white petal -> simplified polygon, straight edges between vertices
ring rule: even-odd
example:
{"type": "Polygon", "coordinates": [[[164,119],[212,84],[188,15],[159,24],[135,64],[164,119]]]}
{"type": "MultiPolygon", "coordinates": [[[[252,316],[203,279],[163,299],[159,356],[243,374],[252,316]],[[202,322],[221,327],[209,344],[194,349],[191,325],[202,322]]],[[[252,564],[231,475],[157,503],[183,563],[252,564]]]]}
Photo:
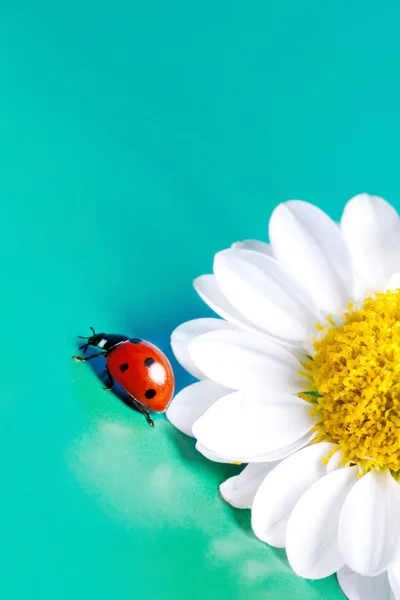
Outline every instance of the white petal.
{"type": "Polygon", "coordinates": [[[194,280],[193,284],[196,291],[202,300],[219,315],[225,319],[239,327],[250,331],[257,332],[257,328],[251,323],[246,320],[228,301],[223,294],[214,275],[208,274],[199,277],[194,280]]]}
{"type": "Polygon", "coordinates": [[[236,242],[230,246],[234,249],[245,249],[250,250],[264,254],[268,256],[273,256],[272,248],[271,248],[270,244],[256,240],[252,239],[249,239],[241,241],[236,242]]]}
{"type": "Polygon", "coordinates": [[[294,396],[274,393],[270,400],[257,402],[255,397],[245,398],[241,392],[234,392],[217,401],[193,426],[193,433],[203,446],[219,455],[236,461],[247,462],[255,462],[250,459],[282,448],[298,440],[313,428],[315,424],[315,418],[310,416],[310,404],[294,396]]]}
{"type": "Polygon", "coordinates": [[[339,546],[346,563],[350,568],[363,575],[376,575],[386,568],[394,559],[399,546],[398,541],[400,534],[400,487],[388,471],[384,472],[371,471],[360,479],[349,494],[344,505],[340,520],[339,535],[339,546]]]}
{"type": "Polygon", "coordinates": [[[197,336],[214,331],[226,329],[236,329],[233,325],[221,319],[213,318],[200,318],[183,323],[174,330],[171,336],[171,346],[175,356],[178,361],[190,374],[199,379],[203,379],[204,375],[193,362],[188,351],[188,343],[197,336]]]}
{"type": "Polygon", "coordinates": [[[346,205],[341,222],[341,228],[344,238],[351,253],[356,270],[365,280],[370,288],[382,290],[388,279],[400,266],[394,267],[391,260],[400,252],[399,218],[395,209],[381,197],[361,194],[351,199],[346,205]]]}
{"type": "Polygon", "coordinates": [[[400,289],[400,273],[395,273],[395,274],[391,276],[385,288],[385,291],[392,290],[392,291],[400,289]]]}
{"type": "Polygon", "coordinates": [[[167,410],[166,415],[168,419],[177,429],[190,436],[193,436],[192,429],[194,422],[207,411],[215,401],[232,391],[210,380],[205,380],[195,383],[184,388],[175,396],[167,410]]]}
{"type": "Polygon", "coordinates": [[[307,379],[299,374],[301,366],[297,359],[287,350],[261,336],[245,332],[233,331],[212,332],[196,338],[189,345],[189,351],[192,359],[200,370],[210,378],[229,388],[254,391],[277,389],[280,391],[289,393],[307,390],[309,383],[307,379]]]}
{"type": "Polygon", "coordinates": [[[252,527],[256,536],[263,541],[273,546],[283,548],[285,544],[286,528],[289,517],[295,505],[306,490],[315,482],[326,474],[326,467],[323,461],[335,446],[327,442],[322,442],[305,448],[283,460],[265,479],[256,493],[252,509],[252,527]]]}
{"type": "Polygon", "coordinates": [[[286,537],[286,548],[288,559],[292,568],[297,575],[309,579],[319,579],[331,575],[344,565],[344,560],[340,553],[337,540],[339,518],[344,500],[357,479],[358,467],[339,469],[330,474],[326,475],[305,492],[294,508],[288,522],[286,537]]]}
{"type": "Polygon", "coordinates": [[[287,457],[310,444],[317,434],[313,432],[305,435],[295,442],[281,448],[281,449],[261,455],[257,457],[247,457],[246,460],[233,460],[232,457],[228,458],[220,456],[204,447],[198,440],[196,444],[196,449],[206,458],[214,462],[240,465],[245,463],[254,464],[270,462],[275,463],[287,457]]]}
{"type": "Polygon", "coordinates": [[[400,561],[398,558],[390,567],[388,572],[390,585],[396,600],[400,600],[400,561]]]}
{"type": "Polygon", "coordinates": [[[259,456],[253,457],[249,457],[243,462],[254,463],[275,461],[279,461],[289,456],[308,445],[313,441],[316,436],[316,432],[313,431],[306,434],[294,442],[282,447],[278,450],[272,451],[259,456]]]}
{"type": "Polygon", "coordinates": [[[275,461],[270,463],[265,463],[251,464],[247,465],[239,475],[230,478],[220,485],[220,492],[224,499],[230,504],[236,508],[244,509],[251,508],[254,497],[260,485],[271,470],[277,465],[275,461]]]}
{"type": "Polygon", "coordinates": [[[328,462],[326,466],[326,473],[328,474],[340,467],[340,464],[343,458],[343,456],[342,452],[338,449],[336,451],[331,457],[328,462]]]}
{"type": "Polygon", "coordinates": [[[376,577],[365,577],[354,572],[346,566],[338,571],[337,576],[338,581],[341,588],[348,600],[391,600],[391,591],[388,579],[387,573],[384,573],[376,577]]]}
{"type": "MultiPolygon", "coordinates": [[[[199,443],[198,441],[196,444],[196,448],[204,457],[213,462],[232,464],[232,460],[220,456],[210,451],[199,443]]],[[[240,464],[242,463],[237,463],[240,464]]]]}
{"type": "Polygon", "coordinates": [[[308,338],[315,329],[315,325],[321,318],[312,300],[305,290],[283,270],[275,259],[259,253],[247,250],[235,250],[229,249],[218,253],[214,260],[214,272],[221,290],[230,303],[248,320],[255,324],[259,329],[267,331],[276,336],[296,342],[300,342],[308,338]]]}
{"type": "Polygon", "coordinates": [[[277,206],[270,219],[269,234],[272,248],[275,256],[288,272],[303,285],[314,299],[318,307],[326,313],[331,313],[345,306],[354,297],[354,276],[351,265],[351,257],[342,237],[339,227],[320,209],[308,203],[300,201],[291,201],[277,206]]]}
{"type": "Polygon", "coordinates": [[[296,345],[282,338],[278,338],[266,331],[260,330],[256,325],[245,318],[226,298],[222,292],[214,275],[206,274],[195,279],[193,283],[196,291],[202,300],[217,314],[240,329],[258,334],[262,333],[272,340],[285,347],[292,348],[296,345]]]}

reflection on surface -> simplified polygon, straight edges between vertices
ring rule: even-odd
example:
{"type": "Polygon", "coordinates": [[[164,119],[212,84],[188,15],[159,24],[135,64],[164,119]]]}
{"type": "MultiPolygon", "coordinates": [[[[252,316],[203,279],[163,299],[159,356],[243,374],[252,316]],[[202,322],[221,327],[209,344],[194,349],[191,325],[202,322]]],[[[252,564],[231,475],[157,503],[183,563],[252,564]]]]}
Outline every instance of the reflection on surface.
{"type": "MultiPolygon", "coordinates": [[[[240,468],[208,461],[195,449],[195,442],[175,430],[162,415],[157,417],[154,430],[136,413],[127,407],[111,394],[104,393],[93,384],[93,373],[87,372],[80,377],[89,384],[82,386],[87,427],[70,445],[67,452],[67,461],[76,481],[94,506],[99,508],[109,522],[125,533],[123,553],[126,560],[133,565],[144,581],[150,581],[154,591],[145,591],[153,598],[159,598],[161,588],[166,598],[175,598],[177,580],[183,597],[203,599],[205,587],[215,591],[215,598],[238,600],[284,600],[297,594],[301,587],[307,600],[321,600],[321,585],[326,590],[327,583],[312,583],[297,579],[288,567],[284,552],[270,548],[255,539],[250,528],[249,511],[236,511],[222,501],[217,488],[224,479],[237,473],[240,468]],[[145,575],[148,564],[157,565],[153,578],[148,580],[145,575]],[[279,599],[276,594],[278,580],[281,589],[291,594],[279,599]],[[182,580],[182,564],[188,565],[182,580]]],[[[336,582],[331,579],[332,599],[337,592],[336,582]]]]}
{"type": "MultiPolygon", "coordinates": [[[[249,511],[235,511],[224,503],[217,492],[218,483],[236,471],[230,466],[207,462],[194,448],[194,441],[182,436],[179,444],[175,444],[176,433],[165,419],[157,419],[156,430],[149,430],[141,420],[130,422],[130,415],[124,413],[117,418],[114,414],[114,420],[95,419],[92,428],[72,443],[68,452],[68,462],[82,488],[90,495],[111,518],[121,521],[124,526],[132,530],[131,560],[137,561],[138,552],[144,565],[156,562],[158,577],[162,577],[164,568],[181,570],[179,565],[190,551],[192,557],[189,578],[191,585],[187,591],[188,597],[193,597],[195,587],[201,590],[204,573],[207,573],[208,585],[218,586],[221,578],[225,578],[224,597],[234,597],[240,600],[276,600],[276,584],[278,580],[287,593],[296,594],[302,585],[309,600],[321,599],[320,584],[297,579],[288,567],[283,551],[268,548],[253,537],[249,522],[249,511]],[[174,537],[173,547],[168,541],[174,537]]],[[[332,585],[335,590],[337,585],[332,578],[332,585]]]]}

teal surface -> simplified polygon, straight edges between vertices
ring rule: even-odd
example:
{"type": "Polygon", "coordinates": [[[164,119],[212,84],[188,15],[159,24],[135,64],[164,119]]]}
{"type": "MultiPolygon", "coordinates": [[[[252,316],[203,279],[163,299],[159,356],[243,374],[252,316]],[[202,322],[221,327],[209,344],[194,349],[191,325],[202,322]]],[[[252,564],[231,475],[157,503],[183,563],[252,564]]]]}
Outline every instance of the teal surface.
{"type": "MultiPolygon", "coordinates": [[[[76,334],[86,335],[89,327],[147,337],[168,351],[169,332],[183,320],[209,314],[191,289],[192,277],[211,270],[213,253],[240,238],[266,238],[268,216],[276,203],[289,198],[309,199],[338,219],[343,201],[358,192],[379,193],[400,207],[399,151],[400,105],[398,24],[400,7],[394,0],[381,3],[359,0],[266,2],[157,0],[12,1],[0,3],[0,218],[2,375],[0,388],[1,526],[0,596],[6,600],[94,599],[145,600],[338,600],[343,597],[334,578],[312,583],[297,579],[288,568],[283,552],[266,547],[251,536],[248,511],[235,511],[221,501],[216,488],[236,468],[209,463],[195,452],[192,441],[177,433],[161,415],[154,430],[112,394],[106,394],[91,367],[72,363],[76,334]]],[[[176,367],[178,388],[190,379],[176,367]]]]}

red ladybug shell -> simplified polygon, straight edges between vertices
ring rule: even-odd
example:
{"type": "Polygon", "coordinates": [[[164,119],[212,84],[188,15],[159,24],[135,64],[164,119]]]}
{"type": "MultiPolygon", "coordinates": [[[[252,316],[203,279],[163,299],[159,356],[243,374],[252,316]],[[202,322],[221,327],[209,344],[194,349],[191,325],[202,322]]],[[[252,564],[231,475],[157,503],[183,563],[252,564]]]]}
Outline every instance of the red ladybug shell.
{"type": "Polygon", "coordinates": [[[121,343],[111,350],[107,357],[107,367],[114,380],[131,396],[151,411],[164,412],[167,408],[172,399],[174,391],[174,374],[168,358],[155,346],[149,342],[142,340],[136,344],[128,340],[121,343]]]}

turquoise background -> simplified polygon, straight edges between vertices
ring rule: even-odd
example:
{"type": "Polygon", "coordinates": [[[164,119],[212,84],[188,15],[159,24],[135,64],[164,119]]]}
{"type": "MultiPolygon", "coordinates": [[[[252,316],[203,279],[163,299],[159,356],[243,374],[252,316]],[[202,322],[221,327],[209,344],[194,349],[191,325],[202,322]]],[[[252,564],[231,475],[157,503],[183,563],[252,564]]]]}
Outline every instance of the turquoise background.
{"type": "MultiPolygon", "coordinates": [[[[266,238],[268,217],[275,204],[292,197],[313,201],[338,219],[343,202],[362,190],[380,194],[400,207],[399,159],[400,113],[398,3],[355,0],[269,1],[147,0],[13,1],[0,3],[0,218],[2,371],[0,396],[1,512],[1,561],[0,596],[8,600],[92,599],[195,600],[338,600],[343,597],[334,578],[312,583],[295,578],[281,552],[263,545],[251,535],[248,511],[234,511],[217,494],[218,484],[237,469],[209,463],[194,451],[193,442],[174,430],[161,415],[154,430],[112,394],[106,394],[91,367],[72,363],[77,334],[87,335],[89,327],[147,337],[168,351],[169,332],[183,320],[209,314],[191,289],[192,277],[211,270],[213,252],[246,237],[266,238]]],[[[178,389],[190,380],[177,366],[178,389]]]]}

